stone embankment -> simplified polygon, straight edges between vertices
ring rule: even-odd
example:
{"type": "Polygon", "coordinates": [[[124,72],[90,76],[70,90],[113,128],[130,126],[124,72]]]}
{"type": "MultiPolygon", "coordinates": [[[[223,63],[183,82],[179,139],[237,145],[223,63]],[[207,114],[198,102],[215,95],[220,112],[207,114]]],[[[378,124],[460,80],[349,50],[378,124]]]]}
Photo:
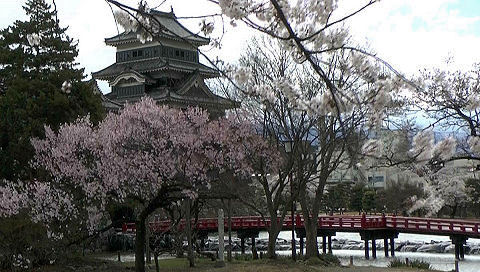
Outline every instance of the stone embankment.
{"type": "MultiPolygon", "coordinates": [[[[395,252],[417,252],[440,253],[454,253],[455,248],[450,241],[435,241],[433,240],[429,242],[413,241],[400,241],[396,240],[395,245],[395,252]]],[[[332,238],[332,250],[364,250],[364,242],[355,240],[332,238]]],[[[120,249],[134,249],[134,234],[126,234],[118,233],[112,237],[118,246],[119,248],[112,251],[120,249]]],[[[277,238],[276,251],[291,251],[291,240],[287,239],[277,238]]],[[[472,243],[467,241],[465,248],[465,254],[474,255],[480,255],[480,243],[472,243]]],[[[205,242],[204,251],[214,251],[218,250],[218,238],[210,237],[205,242]]],[[[256,238],[256,247],[257,251],[267,251],[268,242],[268,238],[256,238]]],[[[232,251],[241,251],[241,240],[237,238],[232,238],[232,251]]],[[[245,251],[251,251],[251,240],[246,238],[245,245],[245,251]]],[[[384,245],[383,240],[377,240],[377,251],[383,250],[384,245]]],[[[225,239],[226,251],[228,248],[228,239],[225,239]]],[[[298,239],[296,243],[297,250],[300,250],[298,239]]],[[[322,246],[321,238],[318,244],[320,250],[322,246]]],[[[184,242],[184,246],[186,247],[186,242],[184,242]]]]}
{"type": "MultiPolygon", "coordinates": [[[[440,253],[454,253],[454,245],[452,245],[450,241],[432,241],[428,242],[406,241],[396,241],[395,252],[417,252],[440,253]]],[[[364,241],[359,241],[344,239],[338,239],[332,238],[332,250],[364,250],[364,241]]],[[[291,250],[291,240],[283,239],[277,239],[276,248],[277,251],[287,251],[291,250]]],[[[465,249],[465,254],[480,255],[480,244],[467,242],[465,249]]],[[[209,251],[216,251],[218,248],[218,239],[213,238],[206,241],[204,250],[209,251]]],[[[268,239],[256,238],[256,247],[257,251],[267,251],[268,239]]],[[[241,251],[240,240],[235,238],[232,241],[232,251],[241,251]]],[[[377,240],[377,250],[383,250],[383,240],[377,240]]],[[[251,249],[251,242],[248,238],[246,241],[246,246],[245,250],[250,251],[251,249]]],[[[296,246],[299,250],[299,241],[297,239],[296,246]]],[[[225,243],[226,247],[228,247],[228,241],[226,238],[225,243]]],[[[321,249],[323,243],[319,242],[319,248],[321,249]]]]}

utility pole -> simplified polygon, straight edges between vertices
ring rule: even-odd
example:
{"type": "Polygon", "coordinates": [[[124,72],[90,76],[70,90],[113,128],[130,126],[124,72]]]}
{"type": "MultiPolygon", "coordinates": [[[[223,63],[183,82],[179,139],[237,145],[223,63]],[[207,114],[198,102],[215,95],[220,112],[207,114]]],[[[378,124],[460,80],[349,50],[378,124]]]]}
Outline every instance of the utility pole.
{"type": "Polygon", "coordinates": [[[294,151],[294,142],[291,140],[284,142],[285,152],[290,155],[290,156],[292,160],[292,167],[289,172],[288,176],[290,184],[291,194],[291,213],[292,235],[292,258],[295,262],[296,260],[295,229],[295,211],[294,192],[293,179],[292,177],[293,173],[294,157],[293,159],[294,151]]]}
{"type": "Polygon", "coordinates": [[[292,257],[293,261],[296,261],[296,250],[295,231],[295,210],[294,193],[294,189],[293,182],[292,173],[290,170],[289,177],[291,188],[291,214],[292,234],[292,257]]]}
{"type": "Polygon", "coordinates": [[[225,266],[224,257],[224,213],[223,209],[219,209],[218,212],[218,226],[219,244],[218,257],[219,259],[216,264],[215,266],[218,267],[223,267],[225,266]]]}

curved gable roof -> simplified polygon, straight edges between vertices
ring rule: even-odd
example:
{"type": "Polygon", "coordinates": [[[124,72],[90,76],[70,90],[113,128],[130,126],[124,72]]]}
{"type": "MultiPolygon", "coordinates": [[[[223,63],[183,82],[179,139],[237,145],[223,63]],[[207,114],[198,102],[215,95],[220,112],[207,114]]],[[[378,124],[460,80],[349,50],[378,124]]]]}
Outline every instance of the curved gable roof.
{"type": "MultiPolygon", "coordinates": [[[[173,12],[168,13],[155,10],[153,10],[149,13],[161,24],[161,32],[157,35],[160,37],[167,38],[172,40],[181,41],[187,41],[197,46],[206,45],[210,42],[210,39],[200,36],[192,32],[186,28],[178,22],[177,18],[173,12]]],[[[104,40],[107,45],[117,46],[116,45],[138,41],[137,36],[137,32],[124,32],[120,34],[106,39],[104,40]]]]}

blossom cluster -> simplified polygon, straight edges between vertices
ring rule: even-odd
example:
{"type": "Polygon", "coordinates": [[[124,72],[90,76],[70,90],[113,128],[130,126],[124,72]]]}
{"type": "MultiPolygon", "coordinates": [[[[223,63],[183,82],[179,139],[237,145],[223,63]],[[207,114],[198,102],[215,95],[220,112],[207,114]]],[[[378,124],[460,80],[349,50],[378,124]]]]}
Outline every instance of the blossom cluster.
{"type": "Polygon", "coordinates": [[[27,40],[30,46],[36,46],[40,45],[41,37],[41,35],[37,33],[33,33],[31,34],[27,34],[27,40]]]}
{"type": "Polygon", "coordinates": [[[434,135],[432,131],[430,130],[425,130],[427,131],[422,131],[418,133],[414,136],[412,146],[411,153],[415,155],[416,155],[418,161],[423,162],[430,160],[433,154],[432,152],[432,148],[434,144],[434,135]]]}
{"type": "Polygon", "coordinates": [[[62,91],[67,94],[70,94],[72,87],[72,86],[71,82],[66,81],[62,84],[61,89],[62,91]]]}
{"type": "Polygon", "coordinates": [[[457,144],[456,140],[452,137],[448,137],[439,142],[435,144],[434,133],[430,130],[426,130],[418,133],[413,139],[413,147],[410,151],[413,156],[416,157],[416,161],[421,165],[421,164],[426,162],[433,158],[438,158],[444,161],[449,159],[455,155],[457,144]]]}
{"type": "MultiPolygon", "coordinates": [[[[366,83],[371,85],[367,88],[362,88],[358,86],[345,90],[336,84],[336,79],[329,79],[334,86],[330,86],[313,97],[304,96],[295,84],[287,79],[279,81],[279,85],[266,87],[257,82],[248,82],[250,95],[258,96],[267,104],[275,101],[274,96],[279,97],[284,96],[288,98],[289,106],[299,110],[306,111],[311,115],[337,115],[351,112],[355,107],[362,108],[368,108],[368,122],[371,127],[380,127],[385,119],[385,113],[392,105],[392,92],[410,87],[396,76],[387,75],[377,61],[362,50],[354,49],[359,47],[351,42],[350,35],[342,23],[348,16],[338,11],[338,0],[274,1],[250,1],[223,0],[218,2],[223,14],[233,20],[242,20],[256,23],[248,25],[277,39],[281,44],[283,49],[290,53],[293,60],[300,64],[310,58],[310,62],[316,62],[319,67],[338,51],[348,49],[347,53],[339,65],[347,78],[352,74],[359,76],[366,83]]],[[[239,69],[234,79],[241,85],[248,81],[248,74],[245,70],[239,69]]],[[[373,0],[364,2],[365,7],[378,1],[373,0]]],[[[328,80],[320,76],[321,81],[328,80]]],[[[320,69],[328,69],[328,66],[320,69]]],[[[317,73],[323,74],[316,69],[317,73]]]]}
{"type": "Polygon", "coordinates": [[[152,18],[151,14],[151,10],[148,5],[145,1],[139,1],[138,11],[135,15],[131,15],[125,11],[121,10],[114,11],[114,16],[117,23],[122,26],[126,33],[133,32],[137,34],[137,39],[142,43],[153,40],[153,35],[160,32],[160,27],[157,21],[152,18]]]}
{"type": "Polygon", "coordinates": [[[470,148],[474,153],[479,154],[480,154],[480,137],[476,136],[470,136],[468,140],[468,144],[470,148]]]}
{"type": "Polygon", "coordinates": [[[366,156],[374,157],[378,157],[382,154],[383,148],[382,142],[379,140],[375,139],[371,139],[367,141],[366,141],[364,145],[362,147],[362,154],[364,154],[366,156]]]}
{"type": "Polygon", "coordinates": [[[474,111],[480,109],[480,96],[473,94],[475,95],[471,95],[468,99],[466,109],[469,111],[474,111]]]}
{"type": "MultiPolygon", "coordinates": [[[[224,171],[229,170],[238,175],[247,175],[252,172],[252,157],[261,157],[273,167],[276,161],[276,154],[260,136],[255,134],[251,126],[234,118],[222,118],[210,120],[207,112],[197,108],[191,108],[185,111],[157,105],[152,99],[147,98],[135,104],[128,105],[118,114],[111,113],[95,128],[87,117],[81,118],[75,122],[61,126],[57,132],[46,126],[45,139],[33,139],[32,144],[35,149],[34,167],[46,169],[54,178],[47,182],[34,181],[22,188],[14,188],[9,185],[0,188],[0,217],[16,214],[23,208],[28,208],[34,221],[43,222],[66,222],[76,218],[84,222],[90,232],[107,220],[106,205],[112,201],[123,202],[129,199],[140,199],[146,203],[155,200],[162,188],[184,188],[180,191],[187,197],[193,198],[197,197],[197,190],[204,187],[209,188],[210,172],[215,169],[224,171]]],[[[52,237],[60,239],[59,234],[52,231],[52,237]]]]}
{"type": "Polygon", "coordinates": [[[6,217],[14,215],[19,213],[21,209],[23,209],[26,205],[28,200],[26,194],[21,193],[23,184],[13,183],[5,181],[1,182],[4,183],[3,186],[0,186],[0,217],[6,217]]]}
{"type": "Polygon", "coordinates": [[[465,180],[468,177],[464,175],[466,174],[458,173],[458,169],[457,169],[452,166],[447,166],[436,172],[429,172],[424,177],[424,192],[426,193],[426,197],[421,199],[416,199],[413,206],[409,210],[410,213],[419,209],[423,209],[427,212],[427,216],[435,215],[441,209],[445,206],[452,206],[467,202],[468,198],[466,191],[465,180]]]}

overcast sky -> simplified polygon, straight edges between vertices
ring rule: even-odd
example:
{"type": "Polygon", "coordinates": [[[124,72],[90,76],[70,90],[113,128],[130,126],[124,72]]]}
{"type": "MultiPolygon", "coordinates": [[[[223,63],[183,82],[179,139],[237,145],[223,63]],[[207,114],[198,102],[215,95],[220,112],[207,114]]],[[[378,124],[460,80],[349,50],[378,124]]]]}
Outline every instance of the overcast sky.
{"type": "MultiPolygon", "coordinates": [[[[474,62],[480,62],[480,0],[383,0],[355,17],[349,23],[354,39],[362,43],[368,43],[381,57],[389,62],[397,69],[407,74],[412,74],[422,68],[441,66],[448,57],[455,57],[455,68],[468,69],[474,62]]],[[[89,74],[104,68],[114,62],[115,48],[104,45],[104,38],[115,35],[117,31],[110,8],[104,0],[56,0],[61,26],[69,26],[68,34],[79,41],[79,61],[89,74]]],[[[221,50],[212,50],[208,53],[215,59],[217,55],[222,59],[233,61],[238,57],[251,35],[251,31],[241,26],[232,30],[230,26],[223,40],[224,44],[221,50]]],[[[168,0],[158,9],[169,12],[171,5],[178,17],[210,14],[218,12],[215,6],[205,0],[168,0]]],[[[17,19],[26,20],[22,7],[24,0],[0,0],[0,28],[5,28],[17,19]]],[[[361,0],[340,0],[340,7],[344,10],[352,9],[361,0]]],[[[199,30],[198,21],[182,20],[184,24],[194,32],[199,30]]],[[[120,0],[120,2],[136,6],[137,0],[120,0]]],[[[151,8],[164,1],[160,0],[149,0],[151,8]]],[[[109,91],[105,84],[101,84],[103,92],[109,91]]]]}

